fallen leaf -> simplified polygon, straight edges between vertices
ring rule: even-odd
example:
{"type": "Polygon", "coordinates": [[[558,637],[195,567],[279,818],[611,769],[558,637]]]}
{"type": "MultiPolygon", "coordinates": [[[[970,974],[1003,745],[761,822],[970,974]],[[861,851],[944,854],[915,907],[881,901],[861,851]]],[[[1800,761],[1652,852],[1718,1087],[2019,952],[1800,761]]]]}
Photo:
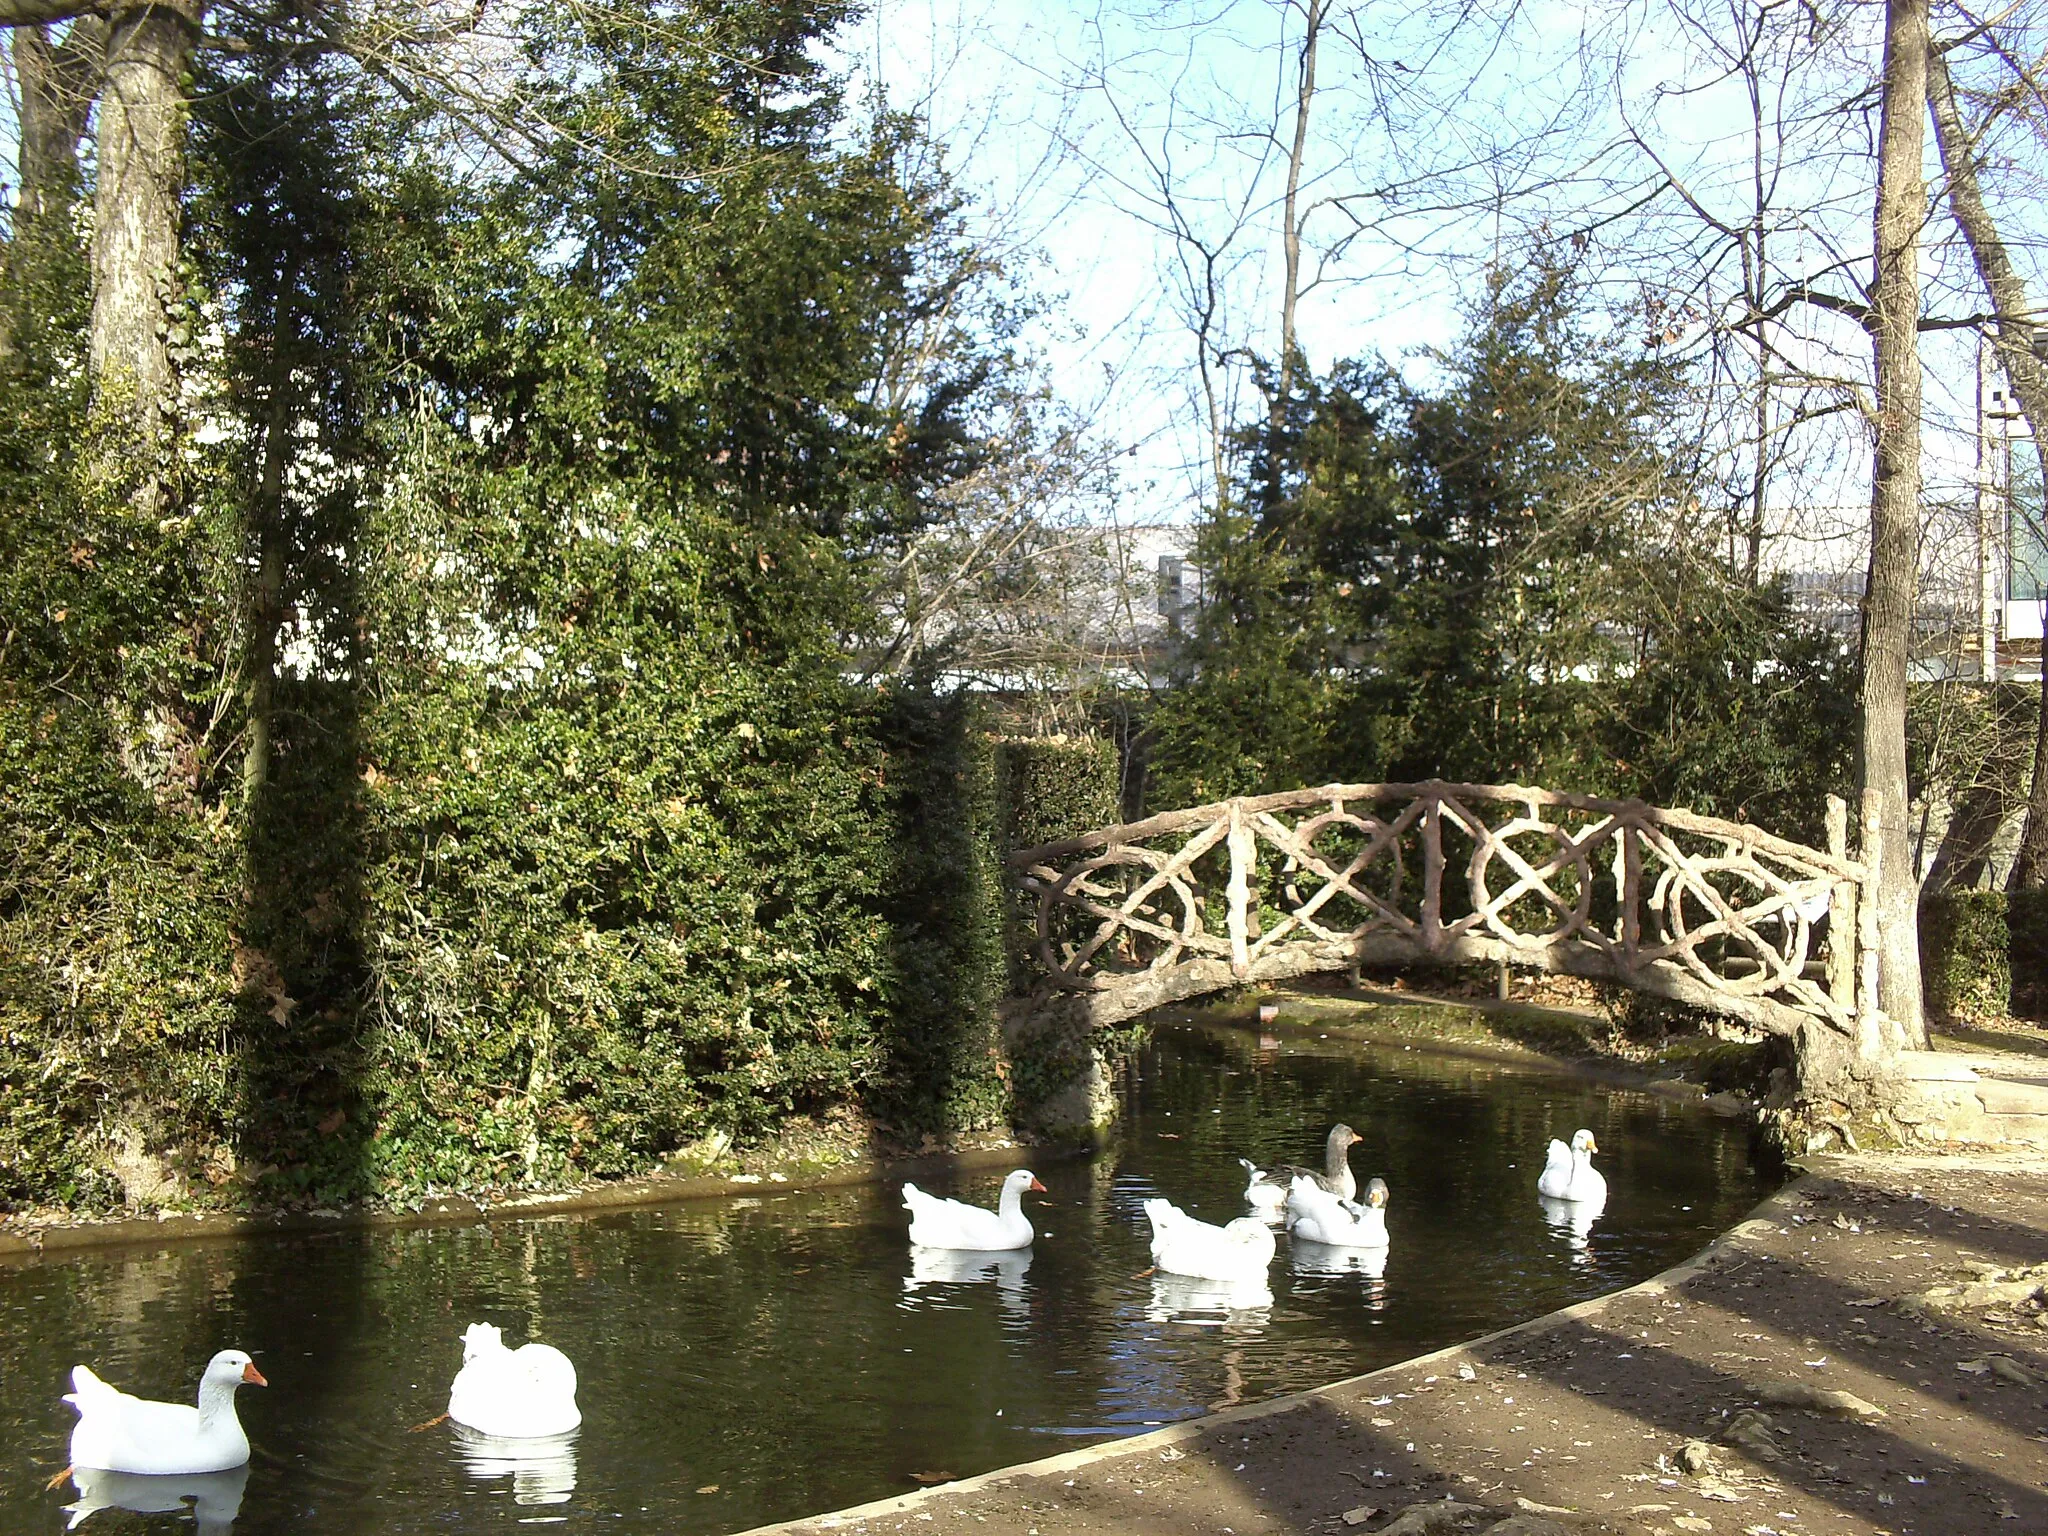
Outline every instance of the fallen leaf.
{"type": "Polygon", "coordinates": [[[331,1136],[345,1124],[347,1118],[344,1110],[338,1107],[318,1122],[316,1128],[321,1136],[331,1136]]]}
{"type": "Polygon", "coordinates": [[[1546,1504],[1523,1497],[1517,1497],[1515,1501],[1517,1508],[1527,1512],[1541,1514],[1561,1514],[1576,1513],[1574,1509],[1546,1504]]]}
{"type": "Polygon", "coordinates": [[[948,1471],[929,1471],[927,1472],[914,1472],[910,1474],[912,1480],[924,1485],[935,1485],[956,1480],[956,1475],[948,1471]]]}
{"type": "Polygon", "coordinates": [[[1370,1520],[1381,1512],[1377,1506],[1362,1505],[1343,1512],[1341,1519],[1347,1525],[1360,1525],[1370,1520]]]}
{"type": "Polygon", "coordinates": [[[720,1491],[720,1485],[714,1484],[706,1485],[699,1487],[695,1490],[697,1494],[712,1494],[720,1491]]]}

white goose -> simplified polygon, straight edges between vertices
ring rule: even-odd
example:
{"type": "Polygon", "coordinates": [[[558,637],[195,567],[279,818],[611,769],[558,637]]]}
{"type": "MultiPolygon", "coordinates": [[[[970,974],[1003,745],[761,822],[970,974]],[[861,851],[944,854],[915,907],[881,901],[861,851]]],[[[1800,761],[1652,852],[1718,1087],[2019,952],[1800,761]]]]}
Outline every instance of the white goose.
{"type": "Polygon", "coordinates": [[[1263,1279],[1277,1250],[1272,1228],[1256,1218],[1240,1217],[1221,1227],[1196,1219],[1164,1199],[1147,1199],[1142,1206],[1152,1226],[1151,1253],[1157,1268],[1168,1273],[1226,1282],[1263,1279]]]}
{"type": "Polygon", "coordinates": [[[1031,1245],[1035,1231],[1020,1207],[1024,1191],[1045,1192],[1045,1187],[1028,1169],[1017,1169],[1004,1180],[997,1210],[992,1211],[956,1200],[932,1196],[906,1181],[902,1191],[903,1205],[913,1214],[908,1234],[912,1244],[925,1247],[980,1251],[1007,1251],[1031,1245]]]}
{"type": "Polygon", "coordinates": [[[563,1435],[582,1422],[576,1402],[577,1376],[573,1365],[559,1349],[532,1341],[515,1351],[504,1347],[502,1332],[495,1324],[470,1324],[463,1335],[464,1361],[451,1386],[448,1417],[456,1423],[496,1439],[528,1439],[563,1435]]]}
{"type": "Polygon", "coordinates": [[[1248,1181],[1245,1191],[1245,1198],[1254,1215],[1269,1221],[1282,1220],[1287,1198],[1287,1186],[1246,1158],[1241,1157],[1237,1159],[1246,1172],[1248,1181]]]}
{"type": "Polygon", "coordinates": [[[1592,1131],[1582,1128],[1575,1133],[1569,1146],[1557,1139],[1550,1140],[1545,1168],[1539,1177],[1538,1192],[1542,1197],[1587,1203],[1604,1202],[1608,1190],[1604,1176],[1592,1167],[1591,1158],[1598,1149],[1592,1131]]]}
{"type": "Polygon", "coordinates": [[[82,1364],[72,1374],[74,1391],[64,1397],[80,1414],[69,1441],[72,1466],[51,1481],[52,1488],[80,1468],[158,1476],[219,1472],[246,1464],[251,1450],[235,1410],[235,1392],[243,1384],[269,1385],[247,1353],[228,1349],[213,1356],[200,1379],[196,1407],[140,1399],[111,1386],[82,1364]]]}
{"type": "Polygon", "coordinates": [[[1335,1197],[1306,1177],[1296,1177],[1287,1198],[1291,1234],[1298,1240],[1342,1248],[1383,1249],[1390,1245],[1386,1224],[1387,1184],[1377,1177],[1368,1182],[1363,1204],[1335,1197]]]}

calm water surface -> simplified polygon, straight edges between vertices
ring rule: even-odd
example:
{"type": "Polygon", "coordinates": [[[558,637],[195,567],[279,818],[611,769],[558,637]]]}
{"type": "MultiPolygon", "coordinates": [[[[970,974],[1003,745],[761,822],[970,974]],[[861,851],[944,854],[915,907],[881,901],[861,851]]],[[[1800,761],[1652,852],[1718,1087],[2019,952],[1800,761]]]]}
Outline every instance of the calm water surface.
{"type": "MultiPolygon", "coordinates": [[[[187,1401],[210,1353],[233,1344],[252,1351],[273,1385],[239,1395],[255,1454],[251,1468],[183,1489],[111,1490],[134,1505],[196,1495],[202,1532],[482,1533],[542,1522],[621,1532],[723,1532],[915,1488],[914,1473],[970,1474],[1380,1366],[1640,1279],[1691,1253],[1762,1197],[1741,1132],[1696,1110],[1645,1094],[1475,1063],[1301,1037],[1262,1048],[1249,1033],[1164,1025],[1132,1066],[1120,1141],[1094,1160],[1042,1164],[1050,1194],[1027,1201],[1039,1240],[1019,1255],[914,1264],[893,1189],[793,1193],[485,1226],[174,1245],[0,1271],[0,1530],[57,1533],[75,1493],[40,1490],[67,1458],[69,1367],[84,1360],[126,1391],[187,1401]],[[1282,1244],[1265,1306],[1142,1272],[1150,1265],[1141,1200],[1160,1193],[1214,1221],[1242,1214],[1239,1156],[1310,1161],[1339,1117],[1362,1132],[1353,1167],[1389,1180],[1391,1252],[1379,1277],[1282,1244]],[[570,1441],[513,1464],[443,1426],[410,1431],[444,1410],[464,1325],[479,1319],[562,1346],[579,1368],[584,1425],[570,1441]],[[1594,1129],[1611,1200],[1589,1236],[1552,1226],[1533,1191],[1547,1138],[1594,1129]]],[[[192,1504],[169,1513],[93,1513],[84,1531],[192,1531],[192,1504]]],[[[992,1201],[1000,1169],[941,1190],[992,1201]]]]}

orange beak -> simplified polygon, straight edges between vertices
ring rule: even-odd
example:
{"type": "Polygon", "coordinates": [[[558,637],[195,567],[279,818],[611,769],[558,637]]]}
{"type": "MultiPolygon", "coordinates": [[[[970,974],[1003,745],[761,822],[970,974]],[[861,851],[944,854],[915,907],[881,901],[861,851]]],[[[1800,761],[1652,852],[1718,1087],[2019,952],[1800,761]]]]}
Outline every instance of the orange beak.
{"type": "Polygon", "coordinates": [[[1035,1177],[1034,1177],[1028,1189],[1035,1192],[1047,1192],[1046,1186],[1035,1177]]]}
{"type": "Polygon", "coordinates": [[[253,1362],[245,1366],[242,1376],[243,1383],[267,1387],[269,1383],[257,1368],[253,1362]]]}

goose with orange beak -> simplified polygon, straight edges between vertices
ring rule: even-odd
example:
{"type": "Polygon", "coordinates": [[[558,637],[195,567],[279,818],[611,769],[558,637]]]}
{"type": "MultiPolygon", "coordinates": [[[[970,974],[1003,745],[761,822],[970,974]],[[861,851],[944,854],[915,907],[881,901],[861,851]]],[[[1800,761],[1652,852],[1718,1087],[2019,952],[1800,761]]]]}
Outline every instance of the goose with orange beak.
{"type": "Polygon", "coordinates": [[[1539,1177],[1538,1192],[1542,1197],[1587,1203],[1605,1202],[1607,1190],[1605,1177],[1592,1167],[1591,1159],[1598,1149],[1593,1133],[1583,1128],[1575,1133],[1569,1146],[1557,1139],[1550,1140],[1545,1168],[1539,1177]]]}
{"type": "Polygon", "coordinates": [[[157,1476],[211,1473],[241,1466],[250,1460],[250,1445],[236,1413],[235,1394],[243,1385],[269,1385],[247,1353],[227,1349],[214,1355],[202,1375],[195,1406],[140,1399],[111,1386],[83,1364],[72,1371],[74,1391],[65,1397],[80,1415],[69,1442],[72,1465],[51,1482],[53,1487],[79,1468],[157,1476]]]}
{"type": "Polygon", "coordinates": [[[907,1181],[902,1190],[903,1204],[912,1214],[908,1237],[915,1246],[976,1251],[1007,1251],[1030,1246],[1036,1233],[1022,1210],[1022,1196],[1026,1191],[1045,1192],[1045,1187],[1029,1169],[1017,1169],[1004,1180],[997,1209],[992,1211],[956,1200],[932,1196],[907,1181]]]}

